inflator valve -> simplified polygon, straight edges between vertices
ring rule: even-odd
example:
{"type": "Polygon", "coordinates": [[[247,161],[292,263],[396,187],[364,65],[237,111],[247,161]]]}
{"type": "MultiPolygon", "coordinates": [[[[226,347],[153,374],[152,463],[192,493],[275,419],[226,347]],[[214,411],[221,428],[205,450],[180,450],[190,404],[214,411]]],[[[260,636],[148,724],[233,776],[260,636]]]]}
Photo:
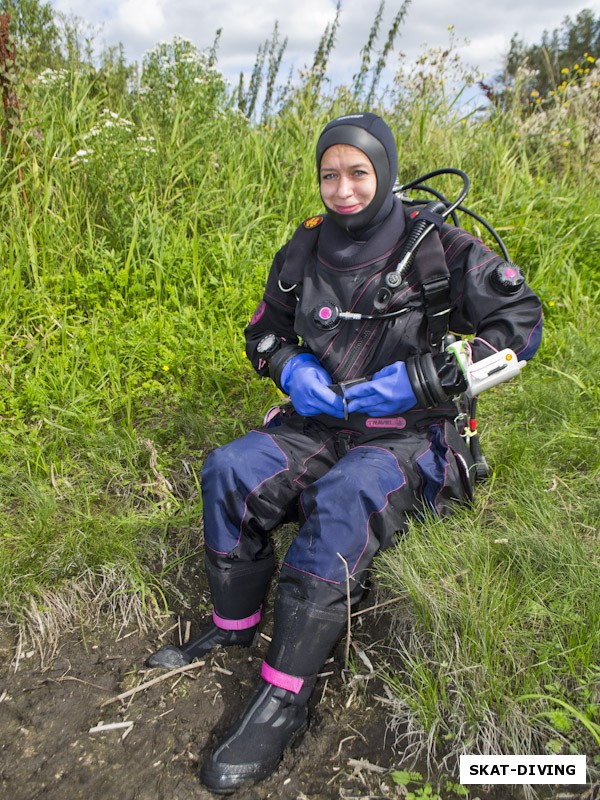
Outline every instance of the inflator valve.
{"type": "Polygon", "coordinates": [[[313,314],[313,320],[318,327],[325,330],[329,330],[334,328],[340,323],[340,313],[339,308],[335,305],[322,305],[314,309],[313,314]]]}

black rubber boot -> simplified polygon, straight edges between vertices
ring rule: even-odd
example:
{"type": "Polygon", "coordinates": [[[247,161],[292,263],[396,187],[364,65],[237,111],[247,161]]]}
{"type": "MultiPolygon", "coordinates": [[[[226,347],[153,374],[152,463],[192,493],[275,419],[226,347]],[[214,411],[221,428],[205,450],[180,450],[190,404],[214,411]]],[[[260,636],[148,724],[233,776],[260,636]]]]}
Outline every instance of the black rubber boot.
{"type": "Polygon", "coordinates": [[[235,725],[201,768],[200,779],[209,790],[217,794],[231,794],[241,787],[265,778],[277,769],[285,751],[308,727],[308,702],[314,686],[314,679],[304,685],[301,693],[295,694],[262,680],[235,725]]]}
{"type": "Polygon", "coordinates": [[[240,630],[228,630],[211,623],[207,629],[196,639],[182,646],[178,646],[171,644],[162,647],[148,658],[147,665],[154,668],[172,669],[189,664],[196,660],[198,660],[218,646],[226,647],[233,646],[249,647],[253,645],[257,637],[258,631],[258,623],[248,628],[240,630]]]}
{"type": "Polygon", "coordinates": [[[263,779],[276,770],[287,748],[298,739],[307,727],[309,715],[308,702],[316,682],[318,672],[334,647],[344,627],[346,616],[345,607],[323,609],[280,594],[275,607],[275,625],[273,639],[262,669],[263,679],[239,718],[227,735],[201,767],[200,779],[207,788],[216,794],[230,794],[243,786],[263,779]]]}
{"type": "Polygon", "coordinates": [[[274,556],[251,562],[240,562],[206,551],[205,566],[214,606],[213,619],[199,637],[183,646],[170,644],[162,647],[148,658],[147,665],[154,668],[173,669],[199,659],[219,646],[226,647],[233,646],[250,647],[256,641],[260,619],[260,611],[274,568],[274,556]]]}

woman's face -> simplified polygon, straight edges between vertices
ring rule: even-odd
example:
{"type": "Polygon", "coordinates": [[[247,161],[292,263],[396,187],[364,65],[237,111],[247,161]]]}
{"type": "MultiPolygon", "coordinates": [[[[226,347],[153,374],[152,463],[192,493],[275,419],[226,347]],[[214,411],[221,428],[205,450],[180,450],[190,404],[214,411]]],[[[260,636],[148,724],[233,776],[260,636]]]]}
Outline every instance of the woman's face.
{"type": "Polygon", "coordinates": [[[368,157],[359,149],[350,145],[339,144],[328,148],[323,155],[320,166],[319,175],[321,197],[326,207],[340,214],[355,214],[367,206],[374,198],[377,187],[377,178],[372,164],[368,157]]]}

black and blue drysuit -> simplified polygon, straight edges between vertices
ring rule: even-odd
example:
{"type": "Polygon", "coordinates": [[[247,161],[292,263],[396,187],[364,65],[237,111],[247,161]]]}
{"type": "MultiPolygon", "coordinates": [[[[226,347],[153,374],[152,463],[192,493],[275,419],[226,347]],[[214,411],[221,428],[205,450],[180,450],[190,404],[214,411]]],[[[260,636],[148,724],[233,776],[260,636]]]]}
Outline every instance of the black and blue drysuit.
{"type": "MultiPolygon", "coordinates": [[[[279,583],[323,606],[345,602],[349,572],[353,599],[359,599],[366,570],[378,549],[392,545],[396,532],[405,530],[408,518],[426,508],[443,515],[472,495],[472,473],[468,449],[454,426],[458,408],[451,395],[446,403],[434,408],[413,407],[401,414],[379,417],[357,412],[344,419],[323,414],[304,418],[288,408],[274,420],[276,426],[257,429],[213,452],[206,461],[203,473],[206,546],[221,557],[245,561],[261,558],[270,548],[267,535],[286,519],[297,518],[301,527],[285,557],[279,583]]],[[[407,311],[393,319],[347,321],[332,330],[322,330],[315,321],[315,312],[324,302],[351,310],[358,309],[370,286],[396,263],[409,226],[411,210],[396,199],[390,214],[367,243],[351,241],[329,216],[323,219],[315,249],[307,259],[302,280],[292,292],[279,278],[286,262],[288,244],[276,255],[262,300],[246,330],[248,357],[259,374],[268,375],[269,367],[257,352],[257,343],[271,331],[284,341],[283,349],[313,353],[336,383],[363,378],[398,360],[404,361],[429,349],[427,323],[419,279],[419,256],[393,306],[407,311]]],[[[470,349],[474,362],[508,346],[522,359],[530,360],[540,343],[541,311],[539,299],[525,283],[511,295],[499,290],[492,277],[504,260],[462,229],[444,224],[433,246],[444,256],[450,273],[450,330],[474,336],[470,349]]],[[[446,379],[451,386],[457,378],[458,364],[453,364],[446,379]]]]}
{"type": "Polygon", "coordinates": [[[307,726],[309,700],[319,671],[347,624],[348,607],[363,595],[367,571],[376,552],[393,544],[395,533],[405,531],[409,518],[429,510],[443,516],[472,497],[472,458],[462,436],[461,407],[455,400],[466,388],[466,379],[454,356],[440,346],[438,323],[442,310],[454,335],[470,337],[470,356],[475,362],[507,346],[528,361],[541,343],[541,305],[519,271],[462,229],[443,224],[425,240],[400,286],[386,299],[385,318],[380,313],[384,276],[397,265],[416,213],[393,195],[398,162],[394,136],[381,118],[369,113],[348,115],[332,121],[322,132],[317,147],[317,168],[328,149],[343,144],[367,156],[377,177],[376,192],[365,208],[349,215],[331,210],[305,221],[274,259],[263,296],[245,332],[248,358],[260,375],[271,378],[290,398],[265,425],[211,452],[204,463],[202,478],[206,570],[213,603],[212,624],[186,647],[164,646],[148,660],[151,666],[176,667],[207,654],[216,646],[251,645],[257,634],[263,606],[275,565],[271,535],[284,521],[298,521],[298,531],[282,562],[275,601],[272,637],[256,689],[235,724],[202,765],[199,778],[212,791],[226,794],[272,773],[288,746],[307,726]],[[436,292],[433,310],[421,288],[437,285],[437,270],[446,281],[443,293],[436,292]],[[351,315],[337,325],[331,324],[339,310],[351,315]]]}

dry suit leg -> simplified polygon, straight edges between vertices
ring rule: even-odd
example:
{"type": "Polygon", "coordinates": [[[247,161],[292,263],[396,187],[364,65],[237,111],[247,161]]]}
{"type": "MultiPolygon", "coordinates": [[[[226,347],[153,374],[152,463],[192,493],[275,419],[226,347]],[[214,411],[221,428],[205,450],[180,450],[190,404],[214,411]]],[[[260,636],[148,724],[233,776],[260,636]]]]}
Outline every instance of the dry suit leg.
{"type": "Polygon", "coordinates": [[[279,584],[282,591],[299,596],[321,607],[329,607],[345,600],[349,588],[352,604],[361,598],[368,569],[377,551],[393,545],[396,533],[405,531],[409,517],[421,516],[426,508],[438,515],[450,514],[457,505],[471,500],[471,485],[464,443],[449,424],[440,423],[423,432],[406,432],[353,447],[327,473],[305,488],[300,497],[301,527],[285,557],[279,584]]]}
{"type": "Polygon", "coordinates": [[[368,569],[377,550],[392,543],[394,532],[405,528],[407,512],[413,508],[414,500],[405,475],[394,454],[380,446],[362,445],[352,449],[327,473],[304,490],[300,498],[301,526],[285,557],[280,578],[280,587],[283,592],[299,597],[320,607],[330,607],[345,603],[349,591],[351,603],[357,602],[363,594],[368,569]]]}
{"type": "Polygon", "coordinates": [[[205,542],[208,549],[219,555],[242,561],[256,561],[271,552],[268,534],[296,510],[298,497],[304,486],[324,474],[337,460],[336,454],[328,444],[332,433],[316,430],[313,436],[305,433],[301,417],[294,425],[277,427],[276,432],[254,431],[215,450],[207,458],[203,467],[202,486],[205,542]]]}

